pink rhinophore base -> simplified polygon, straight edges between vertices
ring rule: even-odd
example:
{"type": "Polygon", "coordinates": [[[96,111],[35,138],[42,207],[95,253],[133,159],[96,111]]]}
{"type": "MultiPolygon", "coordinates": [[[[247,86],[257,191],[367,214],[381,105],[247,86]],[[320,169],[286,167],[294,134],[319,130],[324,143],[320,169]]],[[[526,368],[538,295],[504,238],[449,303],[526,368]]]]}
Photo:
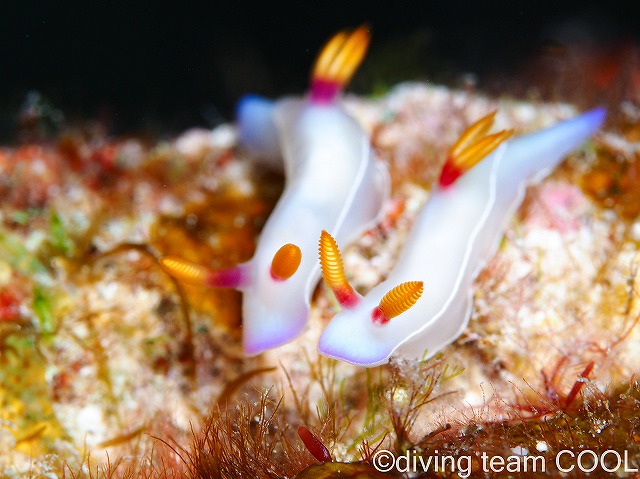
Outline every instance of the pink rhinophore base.
{"type": "Polygon", "coordinates": [[[352,308],[356,306],[360,303],[360,296],[351,288],[340,288],[333,291],[337,300],[341,306],[348,309],[352,308]]]}
{"type": "Polygon", "coordinates": [[[227,269],[211,271],[208,276],[206,282],[208,286],[213,287],[238,289],[247,285],[247,278],[246,269],[240,265],[235,267],[227,269]]]}
{"type": "Polygon", "coordinates": [[[390,321],[390,318],[385,315],[379,307],[377,307],[372,310],[371,316],[372,322],[376,325],[380,326],[384,325],[390,321]]]}

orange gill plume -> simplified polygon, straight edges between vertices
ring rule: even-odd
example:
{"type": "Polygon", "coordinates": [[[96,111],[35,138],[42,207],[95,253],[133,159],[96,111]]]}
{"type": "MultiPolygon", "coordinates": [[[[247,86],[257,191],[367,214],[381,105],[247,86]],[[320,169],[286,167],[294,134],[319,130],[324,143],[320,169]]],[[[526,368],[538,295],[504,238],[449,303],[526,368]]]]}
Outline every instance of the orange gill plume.
{"type": "Polygon", "coordinates": [[[370,40],[370,36],[367,25],[363,25],[351,32],[342,31],[333,36],[321,51],[316,61],[312,72],[311,97],[314,102],[331,102],[343,86],[350,81],[356,70],[362,61],[367,50],[370,40]]]}
{"type": "Polygon", "coordinates": [[[289,243],[282,246],[275,254],[272,261],[270,272],[273,279],[282,281],[291,277],[297,270],[301,262],[302,256],[300,248],[294,244],[289,243]]]}
{"type": "Polygon", "coordinates": [[[343,264],[340,252],[337,243],[327,231],[323,230],[320,237],[319,248],[320,264],[324,281],[333,292],[341,306],[348,308],[354,307],[359,301],[359,297],[350,284],[345,276],[343,264]]]}
{"type": "Polygon", "coordinates": [[[487,135],[494,122],[496,111],[494,111],[474,123],[462,134],[458,140],[449,151],[445,164],[443,167],[439,181],[440,186],[445,187],[452,184],[461,176],[468,171],[513,134],[513,130],[503,130],[495,134],[487,135]]]}
{"type": "Polygon", "coordinates": [[[419,281],[410,281],[401,284],[390,290],[381,300],[378,306],[372,312],[372,320],[375,324],[384,325],[393,318],[406,311],[414,305],[421,296],[424,290],[423,282],[419,281]]]}

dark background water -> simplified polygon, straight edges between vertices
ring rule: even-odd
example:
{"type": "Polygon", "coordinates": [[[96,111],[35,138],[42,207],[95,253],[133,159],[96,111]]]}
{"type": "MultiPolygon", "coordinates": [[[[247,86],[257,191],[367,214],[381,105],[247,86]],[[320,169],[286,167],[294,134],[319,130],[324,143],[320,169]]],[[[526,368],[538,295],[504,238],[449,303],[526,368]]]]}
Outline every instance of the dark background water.
{"type": "Polygon", "coordinates": [[[15,129],[17,116],[30,91],[37,90],[46,106],[63,113],[66,121],[99,119],[113,133],[149,130],[170,133],[195,125],[208,126],[231,119],[235,102],[244,93],[255,92],[270,96],[301,92],[306,88],[309,68],[320,46],[337,30],[367,22],[373,30],[373,42],[365,64],[350,88],[360,93],[380,92],[399,81],[415,79],[458,84],[472,72],[480,88],[489,81],[511,73],[542,50],[576,42],[589,45],[637,44],[640,33],[640,1],[582,2],[484,2],[467,0],[407,2],[342,2],[298,1],[296,6],[282,2],[250,2],[82,1],[54,2],[42,0],[3,5],[0,22],[0,138],[10,138],[15,129]]]}

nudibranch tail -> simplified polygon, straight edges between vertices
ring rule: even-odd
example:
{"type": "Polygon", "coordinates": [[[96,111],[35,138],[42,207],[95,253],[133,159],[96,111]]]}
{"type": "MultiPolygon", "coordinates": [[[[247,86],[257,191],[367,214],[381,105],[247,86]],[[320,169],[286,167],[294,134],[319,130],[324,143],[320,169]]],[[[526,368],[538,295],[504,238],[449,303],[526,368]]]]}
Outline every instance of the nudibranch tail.
{"type": "Polygon", "coordinates": [[[272,278],[282,281],[287,279],[294,275],[300,265],[302,257],[302,253],[300,249],[297,245],[289,243],[281,247],[275,254],[273,258],[270,271],[272,278]]]}
{"type": "Polygon", "coordinates": [[[333,292],[341,306],[347,308],[351,308],[357,305],[361,299],[349,283],[345,275],[341,255],[337,244],[333,237],[327,232],[322,230],[319,245],[319,252],[322,275],[324,280],[327,285],[333,292]]]}
{"type": "Polygon", "coordinates": [[[372,312],[372,320],[374,324],[383,325],[390,321],[394,317],[398,316],[413,306],[421,296],[424,290],[424,283],[421,281],[410,281],[401,284],[390,290],[381,300],[378,306],[372,312]]]}
{"type": "Polygon", "coordinates": [[[470,126],[461,136],[448,153],[447,159],[441,173],[439,181],[440,186],[445,187],[450,185],[466,172],[472,168],[513,134],[513,130],[503,130],[494,134],[486,135],[493,123],[496,112],[494,111],[479,120],[470,126]]]}
{"type": "Polygon", "coordinates": [[[238,130],[238,142],[244,150],[263,161],[263,163],[275,169],[282,169],[282,155],[277,128],[273,116],[276,102],[251,94],[243,96],[236,108],[236,115],[238,130]]]}
{"type": "Polygon", "coordinates": [[[316,61],[312,72],[311,89],[311,101],[315,103],[328,103],[333,101],[339,92],[350,80],[363,59],[370,41],[370,35],[367,27],[363,25],[352,32],[342,31],[333,36],[321,51],[316,61]]]}
{"type": "Polygon", "coordinates": [[[245,286],[247,282],[246,265],[239,265],[233,268],[217,270],[207,268],[203,266],[183,259],[175,256],[166,256],[159,259],[161,265],[171,276],[188,284],[205,287],[238,288],[245,286]]]}

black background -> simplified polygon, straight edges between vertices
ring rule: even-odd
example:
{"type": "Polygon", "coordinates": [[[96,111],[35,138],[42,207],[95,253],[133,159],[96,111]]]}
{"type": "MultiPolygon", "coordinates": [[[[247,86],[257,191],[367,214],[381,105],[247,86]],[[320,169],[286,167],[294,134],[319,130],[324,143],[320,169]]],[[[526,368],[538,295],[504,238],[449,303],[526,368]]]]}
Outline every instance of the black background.
{"type": "Polygon", "coordinates": [[[606,2],[508,2],[438,1],[336,2],[300,1],[293,4],[282,2],[159,2],[131,1],[25,1],[17,5],[5,4],[0,17],[0,108],[5,138],[28,91],[36,89],[53,105],[63,111],[66,118],[84,121],[97,118],[107,123],[112,134],[150,129],[171,134],[193,125],[208,126],[233,118],[233,107],[240,95],[251,91],[271,96],[304,91],[310,67],[319,48],[336,30],[368,23],[373,30],[373,42],[366,62],[350,89],[365,94],[402,80],[421,79],[455,84],[465,73],[475,73],[481,89],[484,78],[514,71],[519,64],[550,45],[570,41],[586,41],[609,44],[621,41],[637,42],[640,31],[640,2],[635,0],[606,2]]]}

